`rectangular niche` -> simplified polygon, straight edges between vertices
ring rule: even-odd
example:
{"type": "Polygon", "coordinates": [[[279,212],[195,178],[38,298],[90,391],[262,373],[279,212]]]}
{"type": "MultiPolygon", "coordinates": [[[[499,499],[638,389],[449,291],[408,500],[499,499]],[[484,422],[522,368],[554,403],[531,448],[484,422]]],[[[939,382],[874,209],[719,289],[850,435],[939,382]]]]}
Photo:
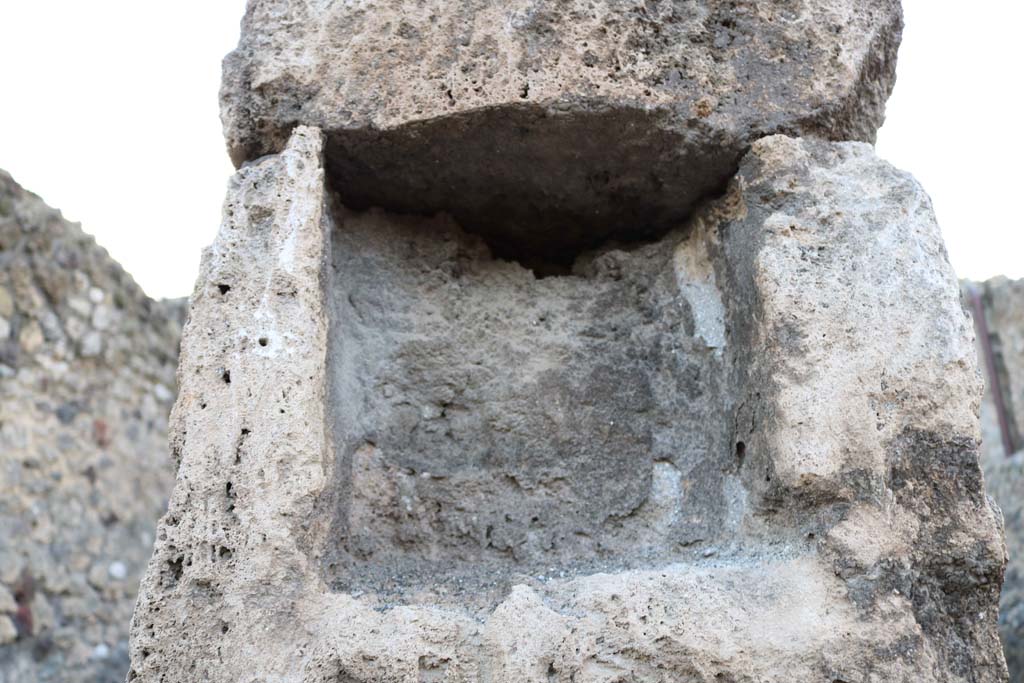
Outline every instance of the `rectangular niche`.
{"type": "MultiPolygon", "coordinates": [[[[494,259],[485,237],[467,233],[446,216],[429,218],[391,214],[375,209],[357,213],[339,206],[334,211],[330,296],[329,382],[335,456],[329,500],[331,522],[321,567],[333,589],[399,594],[469,592],[482,597],[516,575],[564,575],[664,561],[685,560],[728,533],[727,481],[735,472],[726,353],[702,333],[710,315],[721,328],[721,298],[708,281],[686,282],[699,249],[680,231],[643,245],[608,246],[581,254],[568,269],[494,259]]],[[[710,274],[710,263],[695,268],[710,274]]]]}

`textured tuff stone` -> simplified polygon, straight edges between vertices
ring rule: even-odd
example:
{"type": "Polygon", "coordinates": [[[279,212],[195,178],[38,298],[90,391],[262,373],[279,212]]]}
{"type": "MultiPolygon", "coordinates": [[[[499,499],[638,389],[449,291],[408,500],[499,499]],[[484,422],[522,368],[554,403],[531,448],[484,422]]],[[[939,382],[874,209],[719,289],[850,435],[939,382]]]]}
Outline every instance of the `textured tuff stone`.
{"type": "Polygon", "coordinates": [[[105,683],[122,680],[128,668],[128,624],[136,598],[138,581],[152,548],[157,517],[164,511],[173,476],[166,445],[166,421],[175,385],[175,364],[185,302],[152,302],[94,240],[0,171],[0,385],[0,683],[105,683]]]}
{"type": "MultiPolygon", "coordinates": [[[[580,255],[566,273],[542,278],[520,264],[494,258],[485,241],[445,215],[423,218],[343,206],[329,181],[331,134],[300,125],[283,150],[241,167],[230,185],[220,236],[205,254],[184,336],[170,443],[181,467],[133,618],[131,681],[450,681],[1002,681],[1006,675],[995,624],[1004,553],[996,513],[985,496],[978,458],[980,384],[971,333],[926,195],[912,179],[875,158],[869,145],[770,137],[754,143],[724,195],[655,241],[627,249],[611,244],[580,255]]],[[[254,3],[249,23],[274,4],[254,3]]]]}
{"type": "Polygon", "coordinates": [[[1006,408],[1012,450],[1017,451],[1009,457],[1004,449],[994,403],[991,382],[987,385],[981,411],[983,439],[983,463],[988,491],[1002,510],[1009,563],[1007,567],[1000,605],[1000,630],[1012,683],[1024,683],[1024,442],[1020,439],[1024,430],[1024,281],[996,278],[983,283],[968,283],[967,288],[979,290],[983,303],[998,381],[1006,408]]]}
{"type": "Polygon", "coordinates": [[[532,0],[447,2],[256,0],[248,4],[239,48],[225,60],[222,113],[229,149],[236,164],[281,150],[296,124],[318,125],[327,134],[326,160],[333,186],[350,209],[374,207],[424,214],[448,210],[467,231],[482,234],[499,255],[571,264],[577,253],[608,240],[646,238],[677,225],[700,199],[724,186],[752,141],[774,132],[873,141],[892,84],[902,18],[897,0],[791,0],[769,3],[704,0],[638,2],[532,0]]]}

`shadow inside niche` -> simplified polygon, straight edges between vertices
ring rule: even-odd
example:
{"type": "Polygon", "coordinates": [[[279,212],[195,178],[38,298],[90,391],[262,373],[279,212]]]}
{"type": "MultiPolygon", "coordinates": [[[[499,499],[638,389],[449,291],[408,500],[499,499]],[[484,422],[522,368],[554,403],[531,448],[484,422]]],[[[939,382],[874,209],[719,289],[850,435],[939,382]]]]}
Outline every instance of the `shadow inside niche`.
{"type": "Polygon", "coordinates": [[[357,211],[379,206],[391,211],[429,216],[441,211],[451,214],[467,232],[482,236],[496,256],[556,272],[566,272],[581,253],[612,241],[627,242],[655,239],[682,224],[698,202],[720,191],[732,175],[745,148],[708,129],[700,119],[684,120],[668,109],[610,108],[579,108],[571,113],[556,113],[532,103],[489,108],[412,123],[388,130],[358,129],[327,132],[326,161],[330,183],[344,205],[357,211]]]}

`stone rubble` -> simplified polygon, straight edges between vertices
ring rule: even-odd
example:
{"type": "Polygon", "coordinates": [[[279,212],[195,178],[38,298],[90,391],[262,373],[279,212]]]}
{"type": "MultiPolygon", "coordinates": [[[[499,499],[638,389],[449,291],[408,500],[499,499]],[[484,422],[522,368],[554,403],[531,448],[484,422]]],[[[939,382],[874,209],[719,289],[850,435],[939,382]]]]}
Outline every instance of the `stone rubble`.
{"type": "Polygon", "coordinates": [[[93,239],[0,171],[0,683],[88,683],[122,681],[128,668],[128,626],[136,598],[138,582],[155,538],[156,519],[163,513],[174,476],[166,445],[167,416],[174,394],[178,342],[186,301],[152,301],[93,239]]]}

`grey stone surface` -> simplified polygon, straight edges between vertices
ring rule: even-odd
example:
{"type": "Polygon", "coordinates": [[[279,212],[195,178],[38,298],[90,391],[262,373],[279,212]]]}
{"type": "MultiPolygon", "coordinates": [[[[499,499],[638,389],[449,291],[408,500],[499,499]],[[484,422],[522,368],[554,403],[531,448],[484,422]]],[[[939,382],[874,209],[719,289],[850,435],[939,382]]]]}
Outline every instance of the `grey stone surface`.
{"type": "Polygon", "coordinates": [[[968,320],[926,194],[911,178],[875,158],[869,145],[770,137],[756,142],[723,196],[649,245],[602,247],[577,257],[569,271],[549,276],[492,256],[485,242],[447,215],[419,218],[343,207],[329,177],[330,135],[299,126],[285,149],[240,168],[230,186],[220,235],[205,255],[183,340],[171,442],[181,467],[133,617],[129,681],[492,682],[735,681],[1003,681],[1007,677],[995,624],[1004,553],[996,512],[985,496],[978,460],[980,383],[968,320]]]}
{"type": "Polygon", "coordinates": [[[580,251],[608,241],[653,237],[685,219],[699,200],[723,188],[753,140],[774,133],[872,141],[883,116],[884,104],[892,86],[901,25],[899,0],[789,0],[771,3],[725,0],[655,0],[637,3],[579,0],[310,2],[306,0],[254,0],[249,3],[238,48],[225,61],[221,111],[228,145],[236,165],[282,149],[294,125],[316,125],[327,133],[327,162],[332,183],[346,206],[428,214],[447,210],[467,231],[483,234],[498,255],[569,266],[580,251]]]}
{"type": "MultiPolygon", "coordinates": [[[[451,219],[401,219],[378,210],[360,214],[341,209],[332,246],[337,285],[332,290],[332,381],[338,454],[334,509],[348,511],[335,517],[327,560],[330,576],[344,586],[376,584],[380,573],[404,586],[442,574],[475,590],[481,563],[494,563],[487,580],[501,580],[506,569],[543,573],[556,566],[632,555],[634,563],[669,548],[710,544],[730,531],[730,501],[723,486],[728,469],[716,455],[731,450],[729,426],[719,419],[730,404],[724,351],[698,335],[694,305],[680,289],[680,282],[695,276],[713,288],[714,276],[699,241],[678,251],[663,241],[628,252],[614,248],[579,259],[571,276],[539,278],[517,263],[495,262],[480,239],[464,234],[451,219]],[[685,495],[691,501],[682,519],[671,500],[685,495]],[[698,263],[691,274],[673,262],[687,258],[698,263]]],[[[716,289],[711,299],[712,327],[723,328],[723,306],[716,289]]]]}
{"type": "Polygon", "coordinates": [[[0,171],[0,683],[109,683],[123,680],[128,667],[128,625],[135,602],[139,578],[152,549],[157,517],[163,513],[174,476],[166,447],[167,415],[174,395],[177,352],[185,301],[151,301],[94,240],[0,171]]]}
{"type": "Polygon", "coordinates": [[[1014,456],[987,460],[985,464],[985,474],[989,492],[1001,509],[1003,516],[1007,550],[1009,558],[1000,604],[1000,631],[1012,683],[1024,683],[1024,451],[1018,451],[1014,456]]]}
{"type": "Polygon", "coordinates": [[[1009,561],[1004,581],[1000,606],[1000,629],[1012,683],[1024,683],[1024,454],[1021,436],[1024,425],[1024,281],[1000,277],[981,283],[967,283],[967,287],[977,288],[982,295],[997,373],[1007,411],[1013,455],[1008,456],[1003,446],[990,382],[986,389],[981,411],[983,439],[982,459],[988,491],[1002,510],[1009,561]]]}

